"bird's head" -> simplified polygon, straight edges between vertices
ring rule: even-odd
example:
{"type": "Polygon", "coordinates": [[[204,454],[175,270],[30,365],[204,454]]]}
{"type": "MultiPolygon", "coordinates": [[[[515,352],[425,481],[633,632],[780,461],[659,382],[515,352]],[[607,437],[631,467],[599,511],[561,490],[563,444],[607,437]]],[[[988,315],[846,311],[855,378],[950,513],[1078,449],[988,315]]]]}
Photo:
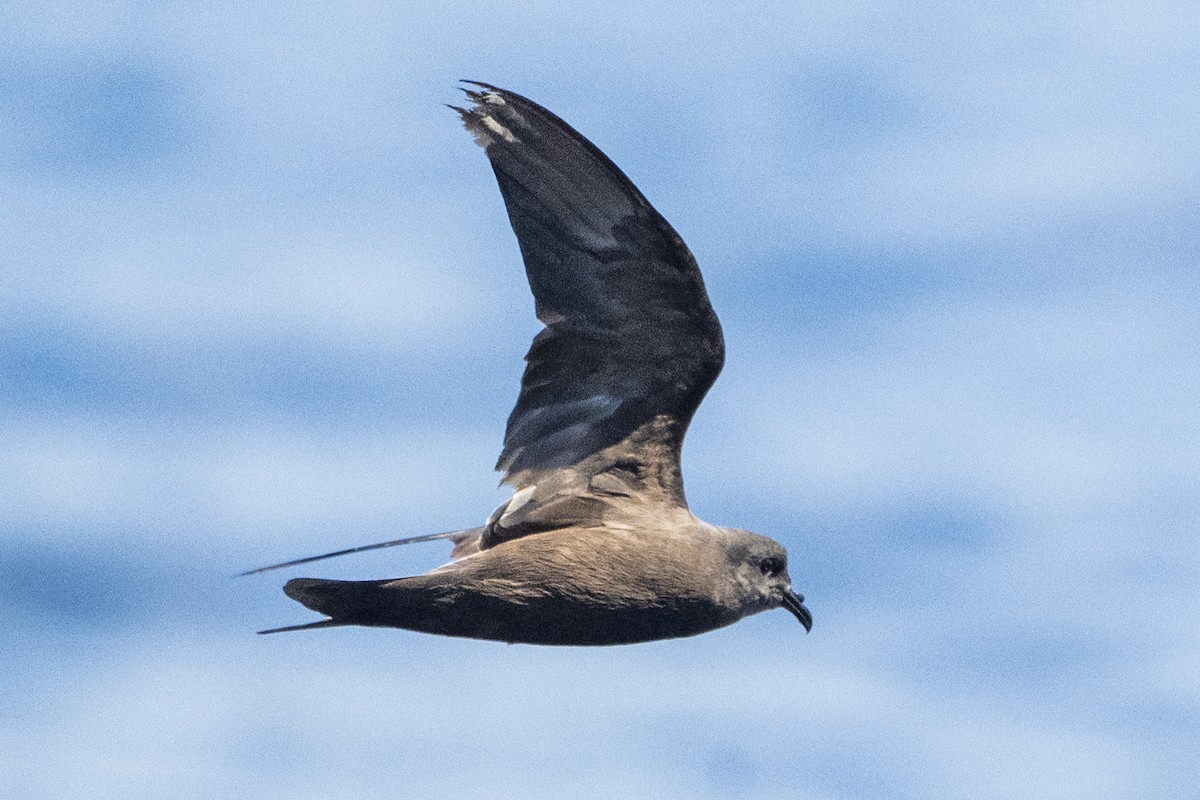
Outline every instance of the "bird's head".
{"type": "Polygon", "coordinates": [[[734,591],[745,615],[782,607],[794,614],[808,632],[812,626],[812,615],[804,604],[804,597],[793,590],[787,568],[787,553],[784,547],[770,538],[744,530],[723,528],[726,539],[726,553],[732,573],[734,591]]]}

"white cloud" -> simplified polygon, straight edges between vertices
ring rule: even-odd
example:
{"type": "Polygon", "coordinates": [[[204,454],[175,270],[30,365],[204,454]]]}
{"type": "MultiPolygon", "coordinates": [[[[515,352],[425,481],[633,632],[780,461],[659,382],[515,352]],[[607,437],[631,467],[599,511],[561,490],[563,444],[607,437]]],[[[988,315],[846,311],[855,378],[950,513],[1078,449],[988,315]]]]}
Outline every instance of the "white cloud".
{"type": "Polygon", "coordinates": [[[128,544],[161,541],[165,534],[202,542],[215,549],[234,545],[245,552],[274,553],[284,559],[298,547],[334,549],[360,536],[387,538],[479,524],[502,498],[490,469],[500,436],[471,431],[352,432],[344,429],[301,428],[282,421],[211,426],[147,420],[138,426],[87,418],[55,418],[4,426],[3,435],[10,449],[0,468],[0,477],[9,489],[5,500],[6,536],[36,534],[41,545],[58,548],[90,535],[107,541],[116,533],[128,544]]]}
{"type": "Polygon", "coordinates": [[[93,658],[58,667],[64,681],[43,697],[24,734],[3,756],[17,789],[30,795],[154,797],[170,787],[199,796],[236,787],[266,799],[313,791],[509,796],[550,792],[567,797],[609,796],[718,797],[726,792],[711,770],[733,749],[748,790],[762,797],[860,796],[871,791],[881,769],[899,771],[889,782],[905,796],[944,798],[1016,796],[1121,798],[1155,775],[1127,740],[1095,728],[1087,719],[1029,704],[1015,706],[976,695],[944,696],[875,669],[848,664],[863,640],[840,637],[790,641],[799,633],[764,620],[753,637],[730,632],[699,640],[611,650],[552,650],[433,640],[387,631],[345,631],[263,639],[149,631],[93,658]]]}

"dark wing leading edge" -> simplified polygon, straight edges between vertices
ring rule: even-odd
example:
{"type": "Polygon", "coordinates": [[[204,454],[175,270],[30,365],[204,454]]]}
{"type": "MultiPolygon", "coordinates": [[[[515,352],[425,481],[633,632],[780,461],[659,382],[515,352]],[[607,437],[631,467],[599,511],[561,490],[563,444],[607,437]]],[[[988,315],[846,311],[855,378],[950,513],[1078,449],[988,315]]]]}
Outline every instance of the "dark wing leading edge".
{"type": "Polygon", "coordinates": [[[491,161],[521,250],[538,317],[546,326],[534,339],[497,467],[517,492],[490,520],[483,546],[539,530],[601,522],[607,508],[629,502],[656,502],[686,508],[679,463],[680,449],[688,423],[723,365],[724,341],[695,260],[677,233],[603,153],[552,113],[522,96],[481,83],[479,91],[467,90],[474,106],[457,111],[491,161]]]}

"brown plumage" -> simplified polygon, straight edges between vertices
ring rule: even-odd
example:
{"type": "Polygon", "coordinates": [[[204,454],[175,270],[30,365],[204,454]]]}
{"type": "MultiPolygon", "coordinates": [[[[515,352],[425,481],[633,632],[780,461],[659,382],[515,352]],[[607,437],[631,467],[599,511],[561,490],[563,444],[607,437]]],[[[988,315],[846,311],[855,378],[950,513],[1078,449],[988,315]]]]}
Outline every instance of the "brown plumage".
{"type": "Polygon", "coordinates": [[[538,318],[546,325],[534,340],[497,467],[516,492],[479,528],[392,541],[262,568],[258,572],[363,550],[442,538],[454,542],[452,562],[423,575],[391,580],[341,581],[301,578],[287,582],[285,593],[329,619],[265,632],[348,625],[396,627],[437,634],[514,642],[583,645],[620,644],[692,635],[728,625],[751,613],[784,606],[809,630],[812,617],[791,587],[783,546],[755,533],[705,524],[688,511],[680,468],[680,448],[691,417],[723,366],[723,335],[694,259],[678,235],[606,156],[553,114],[519,95],[484,84],[471,84],[472,107],[456,109],[491,161],[523,256],[538,318]]]}

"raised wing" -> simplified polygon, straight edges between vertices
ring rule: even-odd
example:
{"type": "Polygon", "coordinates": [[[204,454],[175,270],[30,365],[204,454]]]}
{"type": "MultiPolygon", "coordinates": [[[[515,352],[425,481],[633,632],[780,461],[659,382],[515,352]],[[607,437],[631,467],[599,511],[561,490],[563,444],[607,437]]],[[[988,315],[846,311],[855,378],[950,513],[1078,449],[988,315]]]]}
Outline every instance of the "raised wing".
{"type": "Polygon", "coordinates": [[[520,247],[539,320],[545,324],[528,353],[518,401],[509,419],[497,468],[518,492],[494,515],[484,535],[484,546],[537,530],[600,522],[612,505],[640,501],[686,508],[679,465],[680,448],[688,423],[723,365],[723,337],[695,261],[679,236],[607,156],[556,116],[524,97],[486,84],[473,84],[481,90],[466,90],[474,106],[457,110],[491,161],[520,247]]]}

